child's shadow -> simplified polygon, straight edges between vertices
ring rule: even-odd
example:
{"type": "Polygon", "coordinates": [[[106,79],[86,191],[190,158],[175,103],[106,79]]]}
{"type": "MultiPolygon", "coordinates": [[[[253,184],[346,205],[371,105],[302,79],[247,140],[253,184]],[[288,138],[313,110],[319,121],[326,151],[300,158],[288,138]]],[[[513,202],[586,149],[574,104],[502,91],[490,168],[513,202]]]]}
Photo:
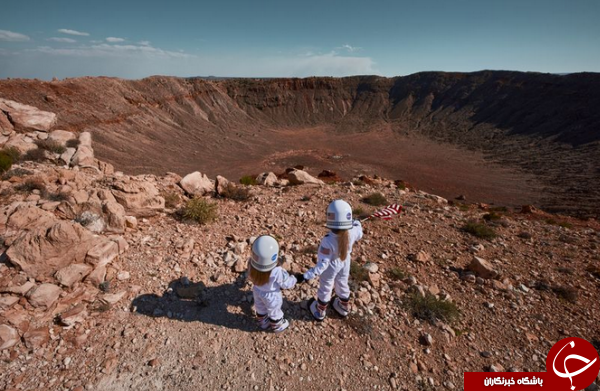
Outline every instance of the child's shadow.
{"type": "MultiPolygon", "coordinates": [[[[154,294],[144,294],[135,298],[132,303],[133,312],[156,318],[163,317],[178,321],[191,322],[197,321],[249,332],[260,331],[254,319],[251,300],[252,294],[251,290],[242,291],[246,281],[244,277],[240,274],[233,283],[224,284],[214,287],[206,287],[203,282],[192,283],[185,277],[171,281],[168,288],[161,296],[154,294]]],[[[299,302],[292,302],[284,298],[283,308],[286,318],[295,320],[306,319],[299,302]]]]}

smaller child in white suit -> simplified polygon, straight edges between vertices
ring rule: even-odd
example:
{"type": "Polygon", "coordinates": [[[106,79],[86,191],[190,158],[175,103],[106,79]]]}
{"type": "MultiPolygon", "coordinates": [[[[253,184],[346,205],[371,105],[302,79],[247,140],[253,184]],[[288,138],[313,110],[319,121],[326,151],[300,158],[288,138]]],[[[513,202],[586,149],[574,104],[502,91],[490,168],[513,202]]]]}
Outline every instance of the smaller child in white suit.
{"type": "Polygon", "coordinates": [[[270,329],[277,333],[281,332],[289,327],[289,321],[285,318],[281,309],[283,301],[281,289],[291,289],[296,285],[297,281],[296,277],[288,275],[288,272],[278,265],[279,253],[279,246],[276,240],[272,236],[265,235],[257,238],[253,244],[252,249],[252,254],[249,265],[249,277],[253,284],[253,294],[258,323],[261,328],[265,330],[270,329]]]}
{"type": "Polygon", "coordinates": [[[349,204],[342,200],[336,200],[331,203],[327,210],[327,227],[332,230],[322,240],[319,247],[317,265],[298,277],[299,283],[303,280],[310,280],[320,275],[320,282],[316,300],[311,303],[310,312],[316,320],[322,321],[326,315],[326,311],[332,296],[332,291],[335,290],[336,296],[332,306],[341,316],[346,317],[349,313],[350,290],[348,284],[350,270],[351,254],[354,243],[362,238],[363,232],[360,221],[352,219],[352,210],[349,204]]]}

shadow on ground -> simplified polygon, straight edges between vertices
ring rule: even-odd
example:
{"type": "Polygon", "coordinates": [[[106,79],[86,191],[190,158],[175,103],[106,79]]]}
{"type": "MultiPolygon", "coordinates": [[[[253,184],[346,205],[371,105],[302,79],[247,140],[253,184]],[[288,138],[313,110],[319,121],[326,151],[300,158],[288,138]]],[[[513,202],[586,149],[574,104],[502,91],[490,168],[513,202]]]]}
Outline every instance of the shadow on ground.
{"type": "MultiPolygon", "coordinates": [[[[241,274],[233,283],[225,284],[214,287],[207,287],[203,282],[193,282],[184,277],[172,281],[162,296],[155,294],[143,294],[135,298],[132,303],[132,312],[155,318],[165,317],[176,321],[193,322],[200,322],[249,332],[260,331],[254,319],[253,306],[249,299],[252,295],[251,289],[246,288],[246,280],[241,274]]],[[[290,320],[308,319],[307,312],[300,308],[300,303],[289,301],[284,297],[283,309],[286,317],[290,320]]]]}

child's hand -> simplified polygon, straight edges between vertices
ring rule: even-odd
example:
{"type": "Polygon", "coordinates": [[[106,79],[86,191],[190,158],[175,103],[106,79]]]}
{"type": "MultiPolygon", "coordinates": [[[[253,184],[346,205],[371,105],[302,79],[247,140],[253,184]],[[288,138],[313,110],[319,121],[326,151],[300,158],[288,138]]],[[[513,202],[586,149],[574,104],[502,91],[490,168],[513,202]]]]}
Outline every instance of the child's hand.
{"type": "Polygon", "coordinates": [[[305,281],[304,274],[302,273],[296,273],[295,272],[294,277],[296,277],[297,281],[298,284],[303,283],[305,281]]]}

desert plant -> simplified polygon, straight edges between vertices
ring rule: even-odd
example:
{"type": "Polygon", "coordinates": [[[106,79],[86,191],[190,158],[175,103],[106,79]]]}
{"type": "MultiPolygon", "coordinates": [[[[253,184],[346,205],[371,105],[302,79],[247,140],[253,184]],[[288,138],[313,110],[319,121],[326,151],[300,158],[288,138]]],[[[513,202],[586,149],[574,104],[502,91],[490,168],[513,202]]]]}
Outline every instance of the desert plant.
{"type": "Polygon", "coordinates": [[[450,322],[458,318],[460,313],[455,303],[438,299],[433,294],[427,293],[424,297],[417,292],[410,295],[408,298],[407,306],[409,311],[417,318],[422,320],[426,320],[433,323],[437,320],[440,320],[446,322],[450,322]]]}
{"type": "Polygon", "coordinates": [[[490,240],[496,237],[497,235],[493,228],[490,227],[485,224],[473,220],[469,220],[463,227],[462,230],[478,238],[490,240]]]}
{"type": "Polygon", "coordinates": [[[196,222],[200,224],[206,224],[213,221],[217,218],[218,214],[218,204],[210,202],[203,198],[193,198],[187,202],[180,212],[181,217],[187,220],[191,220],[196,222]]]}
{"type": "Polygon", "coordinates": [[[19,168],[13,168],[6,172],[2,175],[2,180],[7,180],[13,177],[24,177],[32,174],[33,172],[30,171],[25,169],[19,168]]]}
{"type": "Polygon", "coordinates": [[[572,287],[562,286],[554,286],[553,288],[552,286],[552,291],[562,300],[564,300],[570,303],[577,303],[578,293],[576,289],[572,287]]]}
{"type": "Polygon", "coordinates": [[[240,178],[240,184],[250,186],[257,185],[256,178],[256,177],[248,175],[247,175],[240,178]]]}
{"type": "Polygon", "coordinates": [[[350,274],[354,281],[359,282],[366,281],[368,278],[368,271],[362,267],[363,266],[355,262],[351,262],[350,269],[350,274]]]}
{"type": "Polygon", "coordinates": [[[483,216],[483,219],[487,221],[498,221],[502,219],[502,217],[501,215],[497,213],[492,211],[493,212],[488,213],[483,216]]]}
{"type": "Polygon", "coordinates": [[[13,160],[10,155],[7,154],[1,151],[0,152],[0,173],[4,173],[11,169],[13,162],[13,160]]]}
{"type": "Polygon", "coordinates": [[[352,212],[354,216],[360,216],[364,214],[365,212],[362,207],[358,206],[358,207],[353,208],[352,212]]]}
{"type": "Polygon", "coordinates": [[[387,274],[390,279],[394,281],[399,281],[404,280],[407,276],[405,272],[400,268],[399,267],[395,267],[387,271],[387,274]]]}
{"type": "Polygon", "coordinates": [[[43,192],[43,197],[48,200],[51,201],[59,202],[66,201],[69,199],[69,195],[67,193],[61,192],[43,192]]]}
{"type": "Polygon", "coordinates": [[[39,149],[45,150],[56,154],[60,154],[64,153],[66,149],[63,145],[58,142],[57,142],[53,140],[48,139],[44,140],[36,140],[35,144],[37,145],[39,149]]]}
{"type": "Polygon", "coordinates": [[[0,152],[1,153],[5,154],[11,157],[13,163],[18,162],[21,156],[21,152],[15,147],[4,147],[0,152]]]}
{"type": "Polygon", "coordinates": [[[78,148],[80,144],[80,140],[78,138],[74,138],[74,139],[67,140],[66,145],[66,147],[73,148],[77,149],[78,148]]]}
{"type": "Polygon", "coordinates": [[[386,199],[384,195],[378,192],[375,192],[366,197],[364,197],[361,201],[369,205],[376,206],[383,206],[388,204],[388,200],[386,199]]]}
{"type": "Polygon", "coordinates": [[[364,186],[365,184],[362,180],[358,179],[354,179],[352,182],[353,185],[358,186],[364,186]]]}
{"type": "Polygon", "coordinates": [[[38,148],[28,150],[22,158],[22,160],[29,161],[40,162],[46,160],[46,154],[45,150],[38,148]]]}
{"type": "Polygon", "coordinates": [[[18,191],[26,192],[30,192],[34,190],[39,190],[42,194],[46,192],[46,188],[45,183],[42,178],[34,177],[36,178],[32,178],[28,179],[24,182],[16,186],[15,189],[18,191]]]}
{"type": "Polygon", "coordinates": [[[247,201],[251,198],[251,193],[249,189],[245,187],[237,186],[231,183],[230,182],[224,190],[220,193],[222,197],[236,201],[247,201]]]}
{"type": "Polygon", "coordinates": [[[171,209],[176,208],[179,204],[181,200],[180,196],[176,193],[172,192],[162,192],[160,195],[164,198],[165,202],[165,207],[171,209]]]}

